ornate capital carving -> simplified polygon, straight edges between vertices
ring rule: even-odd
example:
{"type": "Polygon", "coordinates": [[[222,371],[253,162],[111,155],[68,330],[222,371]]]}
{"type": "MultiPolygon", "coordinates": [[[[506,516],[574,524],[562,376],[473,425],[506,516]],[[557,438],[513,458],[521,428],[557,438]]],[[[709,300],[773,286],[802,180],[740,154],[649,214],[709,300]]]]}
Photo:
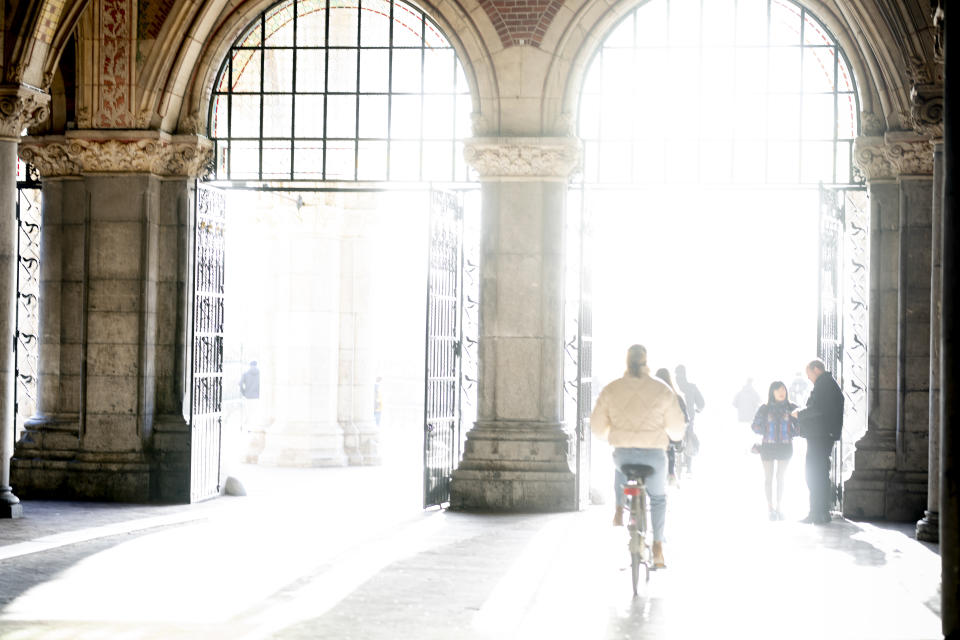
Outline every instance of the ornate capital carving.
{"type": "Polygon", "coordinates": [[[922,135],[937,138],[943,138],[943,86],[934,84],[917,84],[912,87],[910,95],[911,103],[911,110],[908,119],[913,130],[922,135]]]}
{"type": "Polygon", "coordinates": [[[902,141],[889,141],[884,152],[888,160],[893,166],[897,175],[933,175],[933,144],[928,140],[915,141],[906,140],[902,141]]]}
{"type": "Polygon", "coordinates": [[[83,132],[70,132],[65,136],[51,136],[25,139],[20,145],[19,154],[23,160],[35,166],[44,177],[107,173],[146,173],[168,177],[197,177],[204,174],[212,154],[212,143],[204,137],[193,135],[171,135],[159,132],[130,131],[126,132],[109,132],[106,136],[94,131],[83,132]]]}
{"type": "Polygon", "coordinates": [[[868,181],[883,179],[890,179],[895,176],[893,167],[887,159],[885,153],[885,140],[880,136],[861,136],[854,141],[854,163],[861,170],[868,181]]]}
{"type": "Polygon", "coordinates": [[[24,128],[43,122],[48,118],[50,97],[47,93],[20,85],[12,87],[0,87],[0,139],[19,141],[24,128]]]}
{"type": "Polygon", "coordinates": [[[574,137],[513,137],[509,138],[473,138],[466,141],[464,155],[466,162],[477,171],[481,178],[545,178],[566,180],[571,174],[580,168],[582,155],[580,141],[574,137]]]}

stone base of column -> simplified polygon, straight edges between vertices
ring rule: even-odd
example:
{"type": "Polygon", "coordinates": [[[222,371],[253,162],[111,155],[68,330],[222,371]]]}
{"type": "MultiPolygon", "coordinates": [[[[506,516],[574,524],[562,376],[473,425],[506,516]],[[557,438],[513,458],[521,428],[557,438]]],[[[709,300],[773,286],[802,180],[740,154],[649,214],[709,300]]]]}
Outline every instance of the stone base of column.
{"type": "Polygon", "coordinates": [[[341,427],[343,435],[344,448],[351,466],[377,466],[383,464],[380,452],[380,435],[379,428],[375,422],[347,423],[341,422],[341,427]]]}
{"type": "Polygon", "coordinates": [[[852,477],[844,484],[844,493],[843,516],[857,520],[882,520],[902,522],[916,521],[918,515],[924,512],[927,501],[927,474],[891,471],[856,469],[852,477]]]}
{"type": "Polygon", "coordinates": [[[887,479],[896,469],[896,441],[892,434],[878,436],[874,431],[869,431],[856,444],[854,471],[850,479],[845,482],[843,488],[843,515],[848,518],[866,520],[884,519],[886,507],[887,479]]]}
{"type": "Polygon", "coordinates": [[[938,512],[928,510],[924,512],[924,518],[918,521],[916,527],[916,538],[921,541],[935,543],[939,543],[939,516],[938,512]]]}
{"type": "Polygon", "coordinates": [[[257,463],[264,466],[289,467],[338,467],[348,465],[348,460],[344,451],[343,436],[337,424],[327,425],[319,425],[315,423],[286,424],[278,430],[273,427],[263,433],[263,449],[257,458],[257,463]]]}
{"type": "Polygon", "coordinates": [[[463,459],[459,468],[454,472],[451,487],[451,509],[511,512],[555,512],[576,510],[576,476],[571,470],[571,438],[560,423],[520,423],[496,422],[492,423],[479,423],[468,433],[463,459]]]}
{"type": "Polygon", "coordinates": [[[146,503],[151,501],[151,465],[141,459],[129,461],[130,454],[104,452],[97,454],[86,453],[82,459],[67,460],[35,459],[14,459],[11,475],[11,483],[23,499],[95,500],[100,501],[146,503]]]}
{"type": "Polygon", "coordinates": [[[0,519],[12,519],[21,518],[23,514],[22,505],[19,500],[12,492],[10,487],[2,487],[0,490],[0,519]]]}

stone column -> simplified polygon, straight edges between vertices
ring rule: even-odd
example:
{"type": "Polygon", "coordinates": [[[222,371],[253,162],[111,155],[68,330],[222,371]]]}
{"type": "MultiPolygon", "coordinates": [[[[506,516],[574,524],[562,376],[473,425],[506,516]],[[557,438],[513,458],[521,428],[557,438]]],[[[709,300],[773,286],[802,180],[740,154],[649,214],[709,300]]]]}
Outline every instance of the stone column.
{"type": "Polygon", "coordinates": [[[466,159],[478,171],[482,185],[482,214],[478,418],[475,427],[468,432],[463,459],[451,482],[451,508],[508,511],[560,511],[576,509],[575,475],[572,469],[572,445],[563,424],[563,371],[565,208],[568,177],[580,162],[579,141],[573,138],[476,138],[467,142],[466,159]]]}
{"type": "Polygon", "coordinates": [[[934,174],[931,237],[931,293],[930,326],[929,437],[928,457],[929,463],[927,508],[922,519],[917,523],[916,536],[919,540],[930,542],[939,542],[939,511],[940,489],[939,455],[940,433],[940,369],[941,355],[940,338],[942,329],[941,320],[942,294],[942,198],[944,177],[943,166],[943,139],[934,141],[934,174]]]}
{"type": "Polygon", "coordinates": [[[889,132],[884,136],[858,138],[855,159],[868,178],[871,212],[871,256],[869,417],[867,434],[856,444],[855,469],[844,489],[844,513],[847,517],[915,521],[926,505],[929,420],[929,384],[932,176],[932,145],[912,132],[889,132]]]}
{"type": "Polygon", "coordinates": [[[181,501],[189,497],[189,430],[184,420],[188,356],[192,227],[191,183],[209,156],[209,142],[196,136],[174,136],[148,131],[74,131],[66,135],[30,139],[21,144],[21,156],[40,170],[44,187],[41,269],[39,398],[37,415],[29,421],[15,451],[12,476],[25,495],[143,502],[155,499],[181,501]]]}
{"type": "Polygon", "coordinates": [[[11,458],[13,453],[15,422],[14,409],[16,378],[13,346],[15,342],[16,322],[18,257],[17,252],[18,229],[16,220],[17,192],[16,183],[17,145],[25,127],[46,120],[48,113],[49,96],[28,87],[0,87],[0,411],[0,518],[16,518],[22,516],[22,505],[10,486],[11,458]]]}

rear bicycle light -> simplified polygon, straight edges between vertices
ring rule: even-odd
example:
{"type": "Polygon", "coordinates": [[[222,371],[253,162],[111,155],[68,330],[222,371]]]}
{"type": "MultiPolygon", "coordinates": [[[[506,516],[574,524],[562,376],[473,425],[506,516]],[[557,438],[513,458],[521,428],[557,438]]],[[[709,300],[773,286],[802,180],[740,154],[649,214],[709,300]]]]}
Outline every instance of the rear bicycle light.
{"type": "Polygon", "coordinates": [[[625,486],[623,491],[624,495],[631,496],[637,496],[641,494],[641,488],[637,486],[625,486]]]}

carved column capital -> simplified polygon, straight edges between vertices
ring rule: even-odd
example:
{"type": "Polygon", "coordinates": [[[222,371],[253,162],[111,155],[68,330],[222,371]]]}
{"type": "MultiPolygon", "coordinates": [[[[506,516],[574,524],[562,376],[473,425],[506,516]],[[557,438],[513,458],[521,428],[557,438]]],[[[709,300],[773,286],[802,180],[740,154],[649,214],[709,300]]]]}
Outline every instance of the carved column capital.
{"type": "Polygon", "coordinates": [[[71,131],[65,135],[28,138],[21,142],[19,152],[21,158],[37,168],[43,177],[50,177],[107,173],[146,173],[164,177],[201,177],[206,173],[212,154],[212,142],[206,138],[196,135],[172,135],[155,131],[71,131]]]}
{"type": "Polygon", "coordinates": [[[21,85],[0,87],[0,139],[19,141],[24,129],[44,121],[49,117],[50,96],[42,91],[21,85]]]}
{"type": "Polygon", "coordinates": [[[919,140],[912,136],[903,138],[888,134],[886,140],[885,156],[894,168],[896,175],[901,176],[933,176],[933,145],[931,141],[923,139],[919,140]]]}
{"type": "Polygon", "coordinates": [[[488,138],[473,138],[466,141],[464,155],[467,163],[477,171],[482,179],[512,179],[567,180],[571,174],[580,168],[582,155],[580,141],[574,137],[492,137],[488,138]]]}
{"type": "Polygon", "coordinates": [[[919,134],[936,138],[943,138],[943,86],[935,84],[916,84],[912,86],[910,95],[911,109],[909,116],[910,126],[919,134]]]}
{"type": "Polygon", "coordinates": [[[886,145],[883,136],[859,136],[854,143],[854,162],[868,181],[891,179],[895,177],[894,168],[886,157],[885,150],[886,145]]]}

